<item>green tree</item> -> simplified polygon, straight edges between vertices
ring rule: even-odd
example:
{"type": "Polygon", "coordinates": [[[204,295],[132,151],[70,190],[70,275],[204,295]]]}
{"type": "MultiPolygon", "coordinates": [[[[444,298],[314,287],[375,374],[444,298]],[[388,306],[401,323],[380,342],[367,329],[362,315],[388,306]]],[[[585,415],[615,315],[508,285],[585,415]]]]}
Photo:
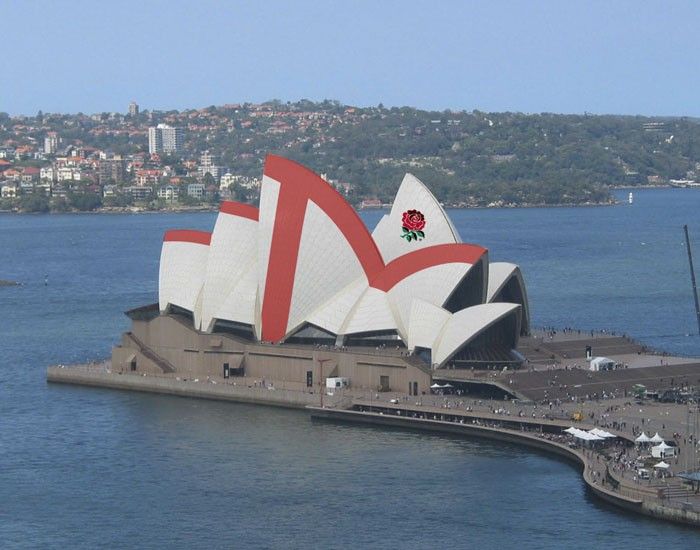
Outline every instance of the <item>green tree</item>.
{"type": "Polygon", "coordinates": [[[19,199],[19,207],[21,211],[28,212],[40,212],[42,213],[49,212],[50,206],[48,198],[40,194],[34,193],[30,194],[24,195],[19,199]]]}
{"type": "Polygon", "coordinates": [[[208,171],[204,176],[202,181],[206,188],[212,185],[216,185],[216,181],[214,177],[208,171]]]}
{"type": "Polygon", "coordinates": [[[74,208],[80,211],[91,211],[99,208],[102,204],[102,200],[100,195],[95,193],[86,193],[82,194],[78,193],[69,193],[68,198],[69,204],[74,208]]]}

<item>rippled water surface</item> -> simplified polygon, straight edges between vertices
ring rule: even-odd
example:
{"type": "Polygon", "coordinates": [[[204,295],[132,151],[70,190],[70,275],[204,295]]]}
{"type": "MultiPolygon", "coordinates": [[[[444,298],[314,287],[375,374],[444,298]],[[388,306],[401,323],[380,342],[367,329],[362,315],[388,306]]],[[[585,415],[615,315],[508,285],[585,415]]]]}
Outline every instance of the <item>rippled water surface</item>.
{"type": "MultiPolygon", "coordinates": [[[[47,385],[44,380],[46,365],[103,358],[128,325],[124,310],[156,300],[159,250],[163,230],[175,227],[212,229],[214,214],[74,215],[28,216],[0,215],[0,279],[20,280],[24,285],[0,290],[0,547],[354,548],[359,547],[431,548],[698,548],[699,532],[616,511],[589,496],[575,468],[550,457],[503,444],[312,422],[301,412],[87,388],[47,385]]],[[[488,246],[492,259],[519,262],[526,276],[534,324],[610,329],[627,332],[652,345],[680,353],[700,355],[700,337],[687,335],[696,330],[681,224],[689,223],[698,264],[700,260],[700,190],[652,190],[635,192],[635,204],[602,208],[451,211],[464,240],[488,246]]],[[[369,225],[377,222],[379,211],[363,215],[369,225]]]]}

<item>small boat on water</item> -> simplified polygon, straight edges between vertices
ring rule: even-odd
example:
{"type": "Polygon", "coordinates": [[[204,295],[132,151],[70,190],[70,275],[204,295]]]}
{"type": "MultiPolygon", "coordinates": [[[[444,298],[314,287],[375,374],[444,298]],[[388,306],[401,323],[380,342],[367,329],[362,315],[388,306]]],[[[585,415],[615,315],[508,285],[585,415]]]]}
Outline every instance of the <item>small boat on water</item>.
{"type": "Polygon", "coordinates": [[[633,204],[634,197],[632,192],[630,192],[628,196],[628,202],[629,204],[633,204]]]}

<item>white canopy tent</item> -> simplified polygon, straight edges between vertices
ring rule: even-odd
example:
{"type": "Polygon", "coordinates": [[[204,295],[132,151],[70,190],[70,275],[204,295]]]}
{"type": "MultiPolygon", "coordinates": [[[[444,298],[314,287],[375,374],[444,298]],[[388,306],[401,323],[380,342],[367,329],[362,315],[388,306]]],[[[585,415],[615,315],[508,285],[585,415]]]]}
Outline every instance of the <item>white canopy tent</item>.
{"type": "Polygon", "coordinates": [[[667,469],[671,466],[663,460],[653,466],[654,468],[661,469],[667,469]]]}
{"type": "Polygon", "coordinates": [[[644,433],[646,432],[642,432],[635,440],[636,443],[648,443],[651,441],[649,437],[644,433]]]}
{"type": "Polygon", "coordinates": [[[602,438],[613,438],[617,437],[617,436],[611,433],[601,429],[597,428],[593,428],[587,432],[602,438]]]}
{"type": "Polygon", "coordinates": [[[670,446],[663,442],[658,445],[651,448],[651,453],[652,457],[657,458],[664,458],[672,456],[675,456],[675,447],[670,446]]]}
{"type": "Polygon", "coordinates": [[[590,360],[590,364],[589,369],[592,371],[610,370],[614,369],[616,364],[614,360],[606,357],[595,357],[590,360]]]}
{"type": "Polygon", "coordinates": [[[650,442],[653,443],[659,444],[660,443],[664,443],[664,439],[656,432],[654,436],[650,438],[650,442]]]}
{"type": "Polygon", "coordinates": [[[600,441],[604,439],[604,438],[574,427],[571,427],[563,431],[570,434],[576,438],[586,441],[600,441]]]}

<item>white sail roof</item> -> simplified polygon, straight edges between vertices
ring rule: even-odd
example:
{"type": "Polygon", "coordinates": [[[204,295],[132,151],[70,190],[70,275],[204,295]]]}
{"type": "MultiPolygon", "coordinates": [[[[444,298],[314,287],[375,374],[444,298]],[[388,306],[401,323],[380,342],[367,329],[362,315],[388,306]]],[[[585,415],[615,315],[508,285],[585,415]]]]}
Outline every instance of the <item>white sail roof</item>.
{"type": "Polygon", "coordinates": [[[515,274],[516,270],[518,270],[518,266],[512,263],[500,262],[493,262],[489,264],[489,274],[487,296],[487,301],[491,302],[497,294],[515,274]]]}
{"type": "Polygon", "coordinates": [[[404,340],[408,339],[409,318],[413,301],[417,299],[424,301],[439,307],[443,305],[449,297],[454,289],[470,269],[473,264],[461,263],[448,263],[429,267],[410,275],[399,282],[388,291],[389,301],[397,317],[396,321],[399,332],[404,340]]]}
{"type": "Polygon", "coordinates": [[[306,209],[297,259],[287,332],[290,333],[303,324],[311,314],[337,294],[339,290],[358,280],[366,280],[365,274],[356,255],[343,234],[331,218],[312,201],[308,201],[306,209]]]}
{"type": "Polygon", "coordinates": [[[395,319],[388,301],[387,293],[375,288],[369,287],[364,292],[350,313],[346,321],[341,329],[341,334],[348,334],[389,330],[394,330],[397,328],[395,319]]]}
{"type": "Polygon", "coordinates": [[[167,232],[162,246],[159,271],[159,306],[161,311],[165,311],[170,304],[195,312],[202,287],[208,258],[210,234],[198,231],[177,230],[167,232]]]}
{"type": "Polygon", "coordinates": [[[257,210],[252,207],[235,203],[223,203],[212,234],[204,281],[201,318],[201,330],[208,331],[216,318],[252,324],[254,319],[254,310],[245,305],[246,301],[239,299],[251,296],[241,296],[242,288],[248,293],[252,292],[252,302],[247,300],[254,307],[257,288],[258,231],[257,210]],[[256,276],[253,280],[255,287],[250,287],[251,274],[256,276]],[[245,280],[244,287],[240,284],[245,280]]]}
{"type": "Polygon", "coordinates": [[[491,302],[495,301],[499,294],[510,281],[515,281],[519,289],[521,295],[522,317],[521,321],[523,333],[529,333],[530,315],[526,288],[520,267],[515,264],[503,262],[494,262],[489,264],[487,302],[491,302]]]}
{"type": "Polygon", "coordinates": [[[257,262],[258,270],[258,295],[260,298],[257,305],[255,322],[256,326],[256,334],[261,334],[261,322],[260,315],[261,299],[264,294],[268,272],[268,266],[270,255],[271,245],[277,210],[277,206],[280,190],[280,183],[266,175],[263,174],[259,206],[260,211],[258,225],[258,236],[257,240],[258,250],[258,258],[257,262]]]}
{"type": "Polygon", "coordinates": [[[420,299],[414,299],[411,304],[408,333],[408,341],[407,345],[408,349],[412,350],[418,347],[429,349],[433,348],[435,341],[441,332],[445,324],[452,316],[450,312],[438,306],[420,299]]]}
{"type": "Polygon", "coordinates": [[[360,298],[368,288],[366,278],[362,277],[348,285],[335,295],[326,301],[308,316],[308,322],[332,333],[339,334],[343,325],[360,298]]]}
{"type": "Polygon", "coordinates": [[[394,331],[412,349],[416,347],[432,349],[434,363],[442,364],[494,323],[514,312],[520,305],[508,303],[479,303],[507,295],[502,290],[516,277],[519,287],[507,287],[520,300],[518,288],[522,290],[524,308],[528,307],[519,267],[504,263],[488,264],[487,250],[475,245],[462,244],[456,231],[437,200],[418,179],[409,174],[403,180],[390,214],[382,218],[371,236],[353,208],[330,185],[308,169],[280,157],[267,157],[259,208],[232,202],[223,203],[212,234],[195,231],[167,232],[161,255],[159,306],[165,312],[170,304],[193,312],[196,329],[213,331],[217,319],[253,325],[256,337],[281,342],[307,323],[339,336],[394,331]],[[403,212],[418,209],[425,217],[424,239],[408,241],[401,237],[403,212]],[[467,307],[453,314],[449,311],[467,307]]]}
{"type": "Polygon", "coordinates": [[[388,216],[380,220],[372,235],[386,263],[404,254],[423,248],[439,244],[450,244],[462,242],[459,235],[437,200],[421,181],[411,174],[406,174],[398,191],[390,212],[388,216]],[[423,214],[426,222],[424,231],[425,236],[422,240],[409,242],[401,237],[402,231],[402,215],[409,210],[418,210],[423,214]]]}
{"type": "Polygon", "coordinates": [[[482,332],[501,319],[517,311],[520,306],[516,304],[502,303],[493,303],[491,304],[483,304],[464,309],[453,314],[451,318],[446,322],[433,348],[433,363],[442,364],[446,361],[461,348],[482,332]]]}
{"type": "Polygon", "coordinates": [[[258,279],[257,266],[252,263],[238,278],[228,294],[222,295],[223,299],[220,303],[216,304],[212,310],[211,320],[209,325],[205,325],[204,318],[202,324],[202,330],[210,330],[214,327],[211,323],[215,320],[226,320],[254,326],[256,318],[257,290],[258,279]]]}

